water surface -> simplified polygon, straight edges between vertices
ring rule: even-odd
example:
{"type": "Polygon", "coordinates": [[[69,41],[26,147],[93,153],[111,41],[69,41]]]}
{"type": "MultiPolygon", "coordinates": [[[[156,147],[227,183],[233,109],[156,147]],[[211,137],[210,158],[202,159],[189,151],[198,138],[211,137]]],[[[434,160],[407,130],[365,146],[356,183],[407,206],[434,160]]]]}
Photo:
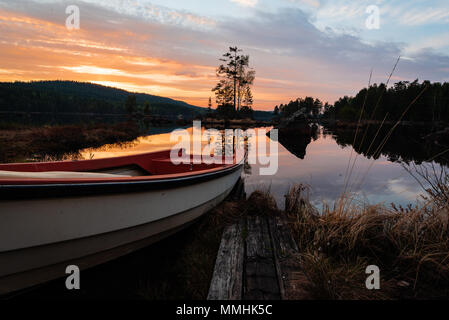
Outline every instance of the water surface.
{"type": "MultiPolygon", "coordinates": [[[[338,138],[334,135],[325,133],[323,129],[319,128],[312,138],[299,151],[297,145],[292,146],[286,144],[287,148],[280,143],[274,142],[268,137],[263,137],[267,143],[277,143],[278,149],[279,168],[275,176],[263,176],[259,174],[260,165],[254,164],[246,167],[244,175],[245,179],[245,187],[248,194],[257,189],[269,190],[273,194],[281,208],[284,204],[284,196],[291,186],[301,183],[310,187],[310,201],[320,209],[324,203],[332,205],[345,189],[355,195],[356,202],[370,204],[382,203],[386,205],[393,203],[404,206],[410,204],[415,205],[423,192],[422,188],[398,160],[401,157],[381,156],[376,159],[357,153],[351,145],[345,145],[337,143],[338,138]],[[345,179],[349,160],[351,156],[357,159],[348,184],[345,179]]],[[[121,156],[167,149],[174,145],[170,140],[170,132],[160,133],[138,138],[132,143],[117,145],[108,145],[101,148],[83,150],[81,154],[83,159],[121,156]]],[[[433,163],[424,162],[420,165],[428,166],[433,163]]],[[[294,141],[301,137],[290,137],[294,141]]],[[[192,132],[191,127],[187,131],[192,132]]],[[[439,168],[439,164],[434,164],[439,168]]]]}
{"type": "Polygon", "coordinates": [[[351,193],[359,203],[374,204],[383,203],[387,205],[393,203],[404,206],[416,203],[423,191],[417,182],[399,162],[393,162],[382,156],[375,160],[356,153],[351,146],[340,146],[332,135],[327,135],[320,132],[317,137],[308,144],[305,151],[304,159],[299,158],[280,144],[278,145],[279,167],[276,176],[259,176],[257,165],[253,165],[250,173],[246,175],[245,183],[248,192],[258,189],[268,188],[275,197],[279,205],[283,206],[284,196],[292,186],[299,183],[307,185],[310,190],[310,201],[319,208],[325,203],[331,206],[344,190],[351,193]],[[347,174],[350,156],[356,161],[351,174],[347,174]],[[345,177],[349,177],[347,184],[345,177]]]}

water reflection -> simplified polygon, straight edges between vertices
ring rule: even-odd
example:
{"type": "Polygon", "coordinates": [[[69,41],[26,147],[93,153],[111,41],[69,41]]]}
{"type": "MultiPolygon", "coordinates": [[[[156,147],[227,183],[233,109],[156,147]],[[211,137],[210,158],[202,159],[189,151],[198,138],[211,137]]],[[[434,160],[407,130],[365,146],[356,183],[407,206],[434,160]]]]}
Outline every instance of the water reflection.
{"type": "Polygon", "coordinates": [[[300,159],[304,159],[306,155],[306,149],[309,144],[313,141],[318,140],[318,133],[319,127],[316,125],[310,125],[306,124],[300,127],[290,128],[283,128],[279,129],[278,142],[284,147],[291,153],[300,159]]]}
{"type": "MultiPolygon", "coordinates": [[[[305,135],[298,132],[280,132],[279,137],[278,151],[279,167],[277,174],[273,176],[263,176],[259,175],[260,164],[246,164],[244,170],[246,194],[258,189],[269,189],[276,199],[281,208],[284,203],[284,196],[290,187],[299,183],[310,185],[310,198],[313,204],[320,208],[323,203],[332,204],[340,195],[345,185],[345,173],[351,153],[354,149],[348,142],[349,136],[339,135],[317,126],[311,126],[305,135]]],[[[414,179],[402,166],[398,159],[402,157],[398,153],[394,157],[392,147],[380,155],[375,157],[360,152],[351,177],[349,189],[357,194],[358,200],[373,204],[382,203],[388,205],[392,203],[404,206],[416,203],[418,196],[422,193],[422,189],[414,179]]],[[[113,145],[108,145],[101,148],[81,150],[81,157],[85,159],[113,157],[167,149],[172,147],[176,142],[170,142],[170,132],[141,137],[129,144],[113,145]]],[[[404,157],[408,160],[413,159],[409,151],[404,157]]],[[[272,142],[268,136],[263,136],[267,144],[272,142]]],[[[423,162],[424,156],[418,156],[417,162],[423,162]]],[[[192,133],[193,129],[189,127],[188,131],[192,133]]],[[[246,145],[246,148],[254,147],[246,145]]]]}
{"type": "MultiPolygon", "coordinates": [[[[169,149],[177,143],[175,142],[170,142],[170,133],[179,128],[171,128],[153,128],[149,135],[140,137],[133,141],[128,143],[112,144],[106,145],[99,148],[88,148],[80,151],[80,157],[83,159],[98,159],[131,155],[156,151],[160,151],[169,149]]],[[[194,128],[185,128],[191,135],[194,128]]],[[[206,144],[207,142],[202,143],[206,144]]]]}
{"type": "Polygon", "coordinates": [[[432,138],[432,128],[421,126],[399,126],[394,129],[384,145],[383,142],[386,136],[389,135],[392,126],[384,125],[379,129],[379,125],[372,125],[369,127],[361,128],[356,140],[354,142],[355,132],[355,128],[346,128],[326,127],[325,132],[331,134],[339,145],[344,146],[352,146],[356,152],[370,158],[378,159],[382,156],[386,157],[389,161],[420,164],[425,162],[434,161],[442,165],[449,166],[449,159],[448,146],[440,142],[439,139],[432,138]],[[376,152],[379,148],[380,152],[376,152]]]}
{"type": "MultiPolygon", "coordinates": [[[[275,176],[264,177],[253,174],[246,177],[246,187],[248,193],[259,188],[268,188],[282,208],[284,200],[284,195],[291,186],[298,183],[310,185],[310,198],[314,205],[321,208],[323,203],[332,204],[341,194],[345,187],[345,177],[351,153],[354,149],[349,143],[342,143],[341,137],[320,128],[311,126],[308,135],[304,137],[297,132],[286,132],[290,135],[283,138],[282,129],[279,135],[279,170],[275,176]]],[[[382,203],[386,205],[393,203],[404,206],[417,203],[423,190],[412,176],[404,168],[402,164],[398,159],[403,159],[399,153],[394,158],[391,144],[386,153],[374,157],[354,152],[352,156],[357,154],[357,160],[351,175],[348,190],[356,196],[356,201],[373,204],[382,203]]],[[[404,157],[408,160],[426,164],[422,157],[414,158],[409,150],[404,157]]],[[[252,172],[258,173],[257,165],[252,172]]]]}

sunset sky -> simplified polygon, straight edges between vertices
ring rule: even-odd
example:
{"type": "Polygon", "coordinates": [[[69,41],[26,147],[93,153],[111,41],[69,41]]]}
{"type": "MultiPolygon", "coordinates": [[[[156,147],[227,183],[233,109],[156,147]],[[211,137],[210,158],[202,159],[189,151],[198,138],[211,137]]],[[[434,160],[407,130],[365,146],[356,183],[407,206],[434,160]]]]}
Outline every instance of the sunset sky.
{"type": "Polygon", "coordinates": [[[18,0],[0,0],[0,81],[57,80],[70,80],[85,81],[173,98],[205,107],[216,79],[215,72],[219,57],[230,46],[237,45],[250,55],[250,63],[257,73],[254,89],[255,109],[271,110],[277,104],[287,102],[291,99],[311,95],[333,103],[339,96],[355,94],[366,83],[373,68],[373,82],[385,82],[398,56],[403,56],[392,81],[413,80],[449,81],[449,0],[426,1],[302,0],[104,0],[65,1],[45,0],[28,1],[18,0]],[[68,5],[77,5],[80,10],[80,29],[70,31],[64,26],[68,16],[65,12],[68,5]],[[365,22],[369,16],[365,9],[374,4],[380,9],[380,29],[367,29],[365,22]]]}

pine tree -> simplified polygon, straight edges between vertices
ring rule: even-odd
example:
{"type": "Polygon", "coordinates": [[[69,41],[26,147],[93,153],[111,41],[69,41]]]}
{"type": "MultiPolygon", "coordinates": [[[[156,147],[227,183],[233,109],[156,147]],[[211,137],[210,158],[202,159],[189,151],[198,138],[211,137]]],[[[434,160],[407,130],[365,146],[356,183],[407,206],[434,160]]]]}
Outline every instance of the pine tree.
{"type": "Polygon", "coordinates": [[[249,55],[239,55],[242,50],[237,47],[230,47],[228,52],[224,54],[220,61],[224,62],[217,68],[216,73],[220,79],[216,86],[211,90],[215,92],[217,105],[219,106],[226,107],[231,106],[235,112],[239,110],[242,98],[247,86],[249,86],[253,84],[255,77],[255,70],[249,70],[249,55]]]}

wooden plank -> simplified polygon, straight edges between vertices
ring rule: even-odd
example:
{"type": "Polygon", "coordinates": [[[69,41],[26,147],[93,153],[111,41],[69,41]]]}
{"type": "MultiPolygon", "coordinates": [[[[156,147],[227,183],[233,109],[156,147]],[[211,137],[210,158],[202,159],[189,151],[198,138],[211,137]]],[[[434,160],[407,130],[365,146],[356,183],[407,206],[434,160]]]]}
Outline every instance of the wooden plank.
{"type": "Polygon", "coordinates": [[[287,222],[282,217],[274,217],[269,219],[269,227],[272,240],[277,276],[279,283],[281,299],[284,300],[306,300],[311,298],[306,288],[310,285],[310,281],[302,270],[301,267],[299,251],[296,243],[293,238],[287,222]]]}
{"type": "Polygon", "coordinates": [[[247,217],[247,229],[245,263],[245,272],[243,292],[243,300],[271,300],[280,299],[280,293],[270,236],[266,217],[247,217]]]}
{"type": "Polygon", "coordinates": [[[241,300],[242,296],[243,261],[244,257],[243,232],[244,224],[242,220],[242,222],[230,226],[225,229],[221,240],[220,247],[218,252],[213,275],[207,299],[210,300],[241,300]]]}

